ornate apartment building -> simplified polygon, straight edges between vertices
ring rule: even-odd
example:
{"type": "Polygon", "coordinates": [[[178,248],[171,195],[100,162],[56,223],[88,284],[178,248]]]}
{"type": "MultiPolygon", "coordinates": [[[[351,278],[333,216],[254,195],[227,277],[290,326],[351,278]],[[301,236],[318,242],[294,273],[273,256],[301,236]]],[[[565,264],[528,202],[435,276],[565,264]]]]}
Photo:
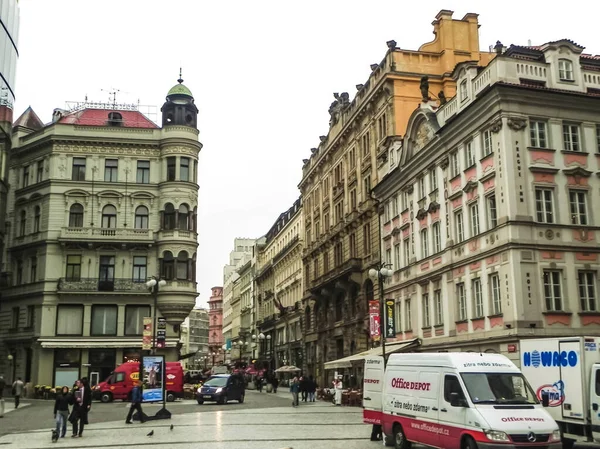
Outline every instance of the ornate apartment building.
{"type": "Polygon", "coordinates": [[[314,361],[312,366],[304,365],[305,370],[325,382],[323,363],[350,355],[370,347],[367,302],[377,297],[377,292],[368,276],[368,270],[380,262],[378,213],[369,191],[379,182],[377,169],[378,155],[389,145],[404,135],[408,118],[423,96],[428,99],[432,95],[442,99],[455,96],[455,80],[450,76],[456,64],[465,61],[477,61],[484,67],[494,55],[479,51],[477,14],[467,14],[462,20],[452,20],[452,11],[443,10],[435,17],[434,26],[435,41],[422,45],[418,51],[400,49],[393,40],[387,43],[388,49],[381,63],[371,65],[372,72],[367,82],[358,85],[354,99],[350,100],[348,93],[337,94],[329,109],[330,119],[328,135],[320,137],[320,144],[304,162],[302,179],[299,186],[303,200],[305,240],[303,258],[305,292],[303,306],[305,310],[304,330],[307,359],[314,361]]]}
{"type": "Polygon", "coordinates": [[[241,308],[239,298],[240,283],[236,283],[240,276],[237,270],[244,265],[246,261],[250,260],[254,251],[255,239],[241,238],[236,238],[234,241],[234,248],[230,253],[229,260],[229,264],[225,265],[223,272],[223,324],[222,328],[225,351],[225,363],[229,364],[235,359],[240,359],[239,348],[236,341],[240,341],[239,336],[239,331],[241,324],[241,308]],[[236,342],[235,349],[231,343],[236,342]],[[236,291],[234,296],[234,287],[236,291]]]}
{"type": "Polygon", "coordinates": [[[223,324],[223,287],[213,287],[211,290],[211,295],[208,301],[209,329],[209,352],[214,359],[214,365],[221,365],[224,361],[224,355],[223,324]]]}
{"type": "Polygon", "coordinates": [[[30,108],[14,123],[11,156],[7,221],[9,225],[5,270],[8,286],[3,289],[0,313],[0,339],[13,357],[15,373],[36,384],[71,385],[80,375],[102,380],[120,363],[139,359],[141,353],[143,318],[158,313],[160,326],[165,319],[166,347],[157,350],[172,361],[179,359],[179,326],[194,306],[196,297],[196,271],[198,186],[197,181],[198,155],[202,145],[198,142],[197,110],[192,94],[180,81],[169,92],[162,108],[162,128],[158,126],[133,107],[103,109],[101,105],[85,104],[70,112],[56,110],[51,124],[44,125],[30,108]],[[153,310],[154,300],[145,283],[153,275],[167,282],[157,293],[158,310],[153,310]]]}
{"type": "Polygon", "coordinates": [[[301,303],[304,290],[302,264],[303,233],[302,204],[299,198],[289,209],[281,214],[266,235],[259,241],[256,268],[255,283],[257,318],[253,341],[258,347],[258,367],[273,370],[286,365],[304,366],[304,353],[302,345],[302,336],[301,319],[303,313],[301,303]]]}
{"type": "Polygon", "coordinates": [[[189,354],[195,353],[191,358],[189,363],[196,369],[202,369],[209,364],[212,359],[209,341],[210,337],[209,328],[210,324],[209,317],[209,310],[200,308],[191,310],[188,319],[188,348],[189,354]]]}
{"type": "Polygon", "coordinates": [[[395,300],[396,339],[422,338],[422,350],[480,351],[505,353],[519,364],[519,338],[597,334],[600,330],[600,309],[598,303],[600,208],[600,161],[600,57],[583,54],[584,48],[566,39],[534,47],[511,46],[505,50],[500,43],[495,47],[499,55],[484,68],[475,61],[462,62],[452,72],[459,92],[446,103],[423,101],[410,117],[405,137],[382,154],[381,180],[374,193],[382,200],[381,230],[384,259],[395,272],[385,287],[385,297],[395,300]]]}

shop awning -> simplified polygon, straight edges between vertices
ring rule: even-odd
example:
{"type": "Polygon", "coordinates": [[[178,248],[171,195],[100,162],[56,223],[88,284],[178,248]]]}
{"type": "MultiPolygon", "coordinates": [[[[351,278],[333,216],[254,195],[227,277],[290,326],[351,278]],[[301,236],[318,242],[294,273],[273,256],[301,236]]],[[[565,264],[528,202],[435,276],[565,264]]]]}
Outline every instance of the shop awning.
{"type": "MultiPolygon", "coordinates": [[[[382,349],[381,346],[336,360],[327,362],[323,365],[325,370],[333,369],[350,368],[352,367],[352,362],[359,362],[370,356],[382,356],[382,349]]],[[[416,338],[411,340],[386,343],[386,356],[392,353],[404,351],[411,349],[420,345],[420,338],[416,338]]]]}

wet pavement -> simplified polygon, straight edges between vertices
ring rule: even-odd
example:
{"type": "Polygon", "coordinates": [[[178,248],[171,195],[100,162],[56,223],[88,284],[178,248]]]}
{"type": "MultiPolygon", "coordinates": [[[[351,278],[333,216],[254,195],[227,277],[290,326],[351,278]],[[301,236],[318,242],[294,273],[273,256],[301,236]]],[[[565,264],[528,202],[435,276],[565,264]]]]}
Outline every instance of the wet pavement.
{"type": "Polygon", "coordinates": [[[312,449],[323,447],[330,449],[363,449],[383,447],[381,443],[369,441],[370,427],[362,423],[362,409],[357,407],[336,407],[324,402],[304,403],[298,408],[288,406],[248,409],[239,409],[232,403],[223,410],[212,411],[206,408],[203,412],[175,415],[169,420],[152,421],[142,424],[125,425],[123,420],[87,425],[82,438],[65,438],[56,443],[51,443],[51,430],[47,429],[10,434],[0,437],[0,447],[26,449],[57,447],[82,448],[161,447],[224,449],[277,449],[281,448],[312,449]],[[155,431],[153,436],[146,436],[151,431],[155,431]],[[170,430],[171,423],[175,427],[170,430]]]}

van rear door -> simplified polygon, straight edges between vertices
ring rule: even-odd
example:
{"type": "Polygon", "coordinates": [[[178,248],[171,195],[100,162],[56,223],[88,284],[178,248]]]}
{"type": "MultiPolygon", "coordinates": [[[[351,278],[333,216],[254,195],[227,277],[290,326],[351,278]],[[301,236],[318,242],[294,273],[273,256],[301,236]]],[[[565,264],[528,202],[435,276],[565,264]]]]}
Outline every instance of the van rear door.
{"type": "Polygon", "coordinates": [[[383,357],[377,356],[371,356],[365,358],[363,386],[363,422],[370,424],[381,424],[382,405],[384,366],[383,357]]]}
{"type": "Polygon", "coordinates": [[[590,382],[590,397],[592,433],[594,442],[600,443],[600,364],[596,363],[592,367],[590,382]]]}

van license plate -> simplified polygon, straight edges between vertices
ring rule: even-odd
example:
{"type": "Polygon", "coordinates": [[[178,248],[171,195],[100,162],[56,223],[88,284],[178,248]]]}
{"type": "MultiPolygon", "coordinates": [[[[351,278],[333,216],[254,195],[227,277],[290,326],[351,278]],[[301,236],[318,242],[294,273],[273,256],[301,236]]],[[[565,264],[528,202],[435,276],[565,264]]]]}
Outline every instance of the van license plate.
{"type": "Polygon", "coordinates": [[[210,395],[204,395],[204,398],[206,399],[210,399],[213,397],[210,395]]]}

